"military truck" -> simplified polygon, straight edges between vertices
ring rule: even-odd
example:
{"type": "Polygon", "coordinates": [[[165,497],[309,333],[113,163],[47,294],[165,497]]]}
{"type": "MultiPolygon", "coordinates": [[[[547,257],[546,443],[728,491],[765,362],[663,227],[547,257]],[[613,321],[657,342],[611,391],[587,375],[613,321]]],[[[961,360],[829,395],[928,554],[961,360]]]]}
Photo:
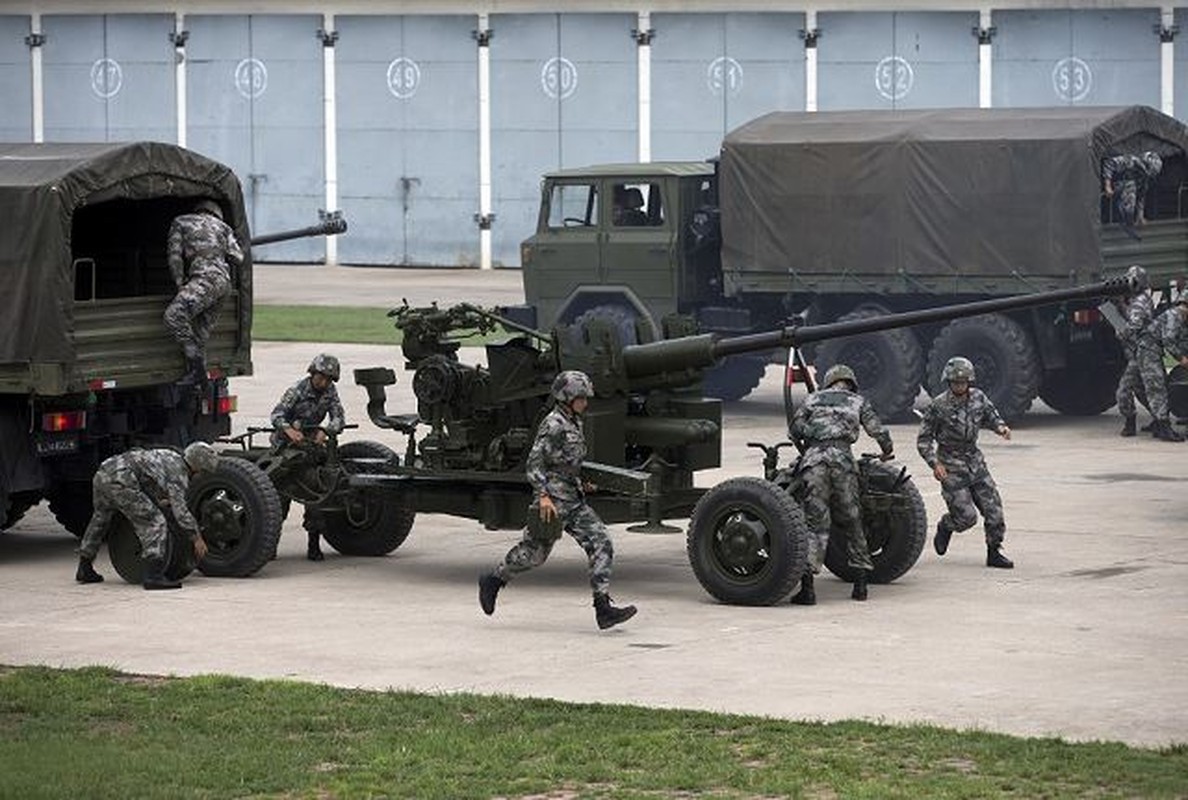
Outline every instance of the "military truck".
{"type": "MultiPolygon", "coordinates": [[[[1064,107],[1052,109],[963,109],[928,111],[869,111],[768,114],[727,134],[717,159],[707,162],[604,165],[549,173],[543,179],[537,231],[521,245],[526,304],[516,319],[545,326],[599,316],[615,319],[627,337],[644,327],[650,335],[669,336],[694,331],[739,335],[777,326],[794,314],[813,324],[861,320],[885,314],[1062,288],[1120,274],[1133,262],[1145,266],[1158,290],[1188,275],[1188,222],[1184,221],[1188,127],[1150,108],[1064,107]],[[1126,231],[1101,193],[1100,162],[1110,154],[1149,150],[1160,152],[1165,166],[1146,197],[1147,225],[1126,231]]],[[[810,353],[818,372],[839,361],[853,366],[868,397],[885,420],[907,419],[921,388],[939,390],[941,366],[955,353],[972,358],[982,387],[1009,420],[1020,417],[1038,396],[1062,414],[1091,415],[1109,409],[1124,360],[1115,336],[1092,299],[1037,309],[1010,311],[823,342],[810,353]]],[[[732,357],[705,377],[705,392],[726,399],[740,399],[757,385],[773,353],[732,357]]]]}
{"type": "MultiPolygon", "coordinates": [[[[91,479],[101,460],[137,445],[179,445],[228,435],[237,398],[228,394],[227,377],[251,374],[251,253],[248,247],[208,346],[209,388],[201,392],[175,383],[186,373],[181,349],[163,327],[163,311],[175,292],[165,253],[168,228],[175,215],[190,211],[197,197],[214,198],[242,243],[250,240],[240,183],[230,168],[181,147],[153,142],[125,144],[0,144],[0,349],[0,529],[11,527],[31,506],[43,500],[68,531],[81,536],[91,515],[91,479]]],[[[249,465],[232,463],[192,487],[201,522],[219,531],[201,568],[209,574],[243,575],[258,569],[267,559],[280,527],[279,502],[266,477],[249,465]]],[[[327,225],[265,237],[267,241],[341,230],[339,220],[327,225]]]]}

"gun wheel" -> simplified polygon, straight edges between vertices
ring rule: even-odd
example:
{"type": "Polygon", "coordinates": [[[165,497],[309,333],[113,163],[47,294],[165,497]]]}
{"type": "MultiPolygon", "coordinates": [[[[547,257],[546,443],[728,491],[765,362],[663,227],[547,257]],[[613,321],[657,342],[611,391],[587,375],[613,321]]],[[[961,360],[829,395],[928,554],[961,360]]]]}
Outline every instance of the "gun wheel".
{"type": "Polygon", "coordinates": [[[801,510],[790,495],[775,484],[756,478],[745,477],[728,480],[708,491],[698,502],[693,512],[687,536],[687,553],[695,574],[706,591],[722,602],[741,605],[770,605],[782,601],[791,593],[808,566],[808,533],[801,510]]]}
{"type": "MultiPolygon", "coordinates": [[[[132,523],[121,514],[116,514],[111,523],[111,528],[107,538],[108,553],[113,568],[127,583],[138,584],[143,583],[144,567],[141,543],[132,523]]],[[[180,580],[191,573],[195,566],[192,543],[171,526],[165,542],[165,576],[172,580],[180,580]]]]}
{"type": "MultiPolygon", "coordinates": [[[[917,487],[904,473],[904,468],[868,459],[861,462],[864,489],[862,497],[863,525],[874,568],[869,578],[871,582],[883,584],[892,582],[908,572],[918,560],[925,546],[929,531],[924,501],[917,487]]],[[[843,537],[833,531],[830,537],[825,559],[825,566],[841,580],[851,582],[856,578],[855,570],[848,565],[843,537]]]]}
{"type": "Polygon", "coordinates": [[[281,530],[282,519],[280,498],[270,479],[254,464],[241,458],[221,458],[218,470],[212,473],[199,473],[191,480],[188,495],[188,504],[197,521],[208,546],[208,553],[197,567],[208,576],[245,577],[255,573],[269,561],[276,549],[281,530]]]}
{"type": "MultiPolygon", "coordinates": [[[[415,519],[415,512],[404,507],[395,492],[374,488],[350,489],[343,498],[342,508],[322,510],[308,509],[306,514],[313,515],[320,525],[323,537],[340,554],[356,556],[381,556],[393,552],[403,543],[409,534],[415,519]]],[[[339,445],[338,452],[345,470],[350,474],[386,472],[385,466],[372,463],[361,464],[350,459],[381,459],[398,466],[398,456],[385,445],[370,441],[355,441],[339,445]]]]}

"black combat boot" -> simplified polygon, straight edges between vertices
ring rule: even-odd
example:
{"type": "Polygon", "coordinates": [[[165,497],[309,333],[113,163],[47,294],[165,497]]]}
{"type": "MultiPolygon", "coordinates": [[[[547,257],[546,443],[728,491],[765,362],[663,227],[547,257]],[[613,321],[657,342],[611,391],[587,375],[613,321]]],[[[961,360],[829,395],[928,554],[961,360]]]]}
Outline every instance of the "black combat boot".
{"type": "Polygon", "coordinates": [[[596,620],[599,628],[604,630],[627,621],[637,613],[636,607],[632,605],[621,607],[615,607],[609,595],[595,593],[593,603],[596,613],[596,620]]]}
{"type": "Polygon", "coordinates": [[[104,582],[103,576],[95,571],[93,564],[93,560],[80,556],[79,563],[76,573],[76,581],[84,584],[104,582]]]}
{"type": "Polygon", "coordinates": [[[988,545],[987,552],[986,567],[1005,569],[1012,569],[1014,566],[1013,561],[1006,557],[1001,551],[1001,545],[988,545]]]}
{"type": "Polygon", "coordinates": [[[799,591],[791,597],[790,604],[811,606],[817,603],[814,587],[813,573],[811,571],[805,573],[802,577],[799,591]]]}
{"type": "Polygon", "coordinates": [[[855,579],[851,596],[853,600],[860,601],[866,601],[868,598],[868,591],[867,587],[868,581],[868,570],[859,570],[855,579]]]}
{"type": "Polygon", "coordinates": [[[314,529],[308,532],[307,555],[307,560],[318,562],[324,560],[324,555],[320,547],[320,533],[314,529]]]}
{"type": "Polygon", "coordinates": [[[1124,417],[1124,425],[1119,435],[1123,437],[1132,437],[1136,436],[1136,415],[1131,415],[1124,417]]]}
{"type": "Polygon", "coordinates": [[[485,614],[490,615],[494,613],[498,593],[507,583],[492,571],[479,576],[479,599],[480,605],[485,614]]]}
{"type": "Polygon", "coordinates": [[[1152,426],[1152,434],[1154,438],[1162,441],[1175,442],[1184,442],[1184,436],[1180,434],[1172,428],[1168,420],[1156,420],[1152,426]]]}
{"type": "Polygon", "coordinates": [[[947,551],[950,541],[953,532],[944,524],[943,519],[937,523],[936,530],[933,542],[935,551],[939,556],[943,556],[947,551]]]}
{"type": "Polygon", "coordinates": [[[179,589],[182,585],[180,581],[168,579],[164,574],[165,564],[164,559],[145,559],[143,583],[144,589],[149,590],[179,589]]]}
{"type": "Polygon", "coordinates": [[[201,386],[207,384],[207,370],[203,359],[199,357],[187,357],[187,373],[178,382],[179,385],[192,386],[201,386]]]}

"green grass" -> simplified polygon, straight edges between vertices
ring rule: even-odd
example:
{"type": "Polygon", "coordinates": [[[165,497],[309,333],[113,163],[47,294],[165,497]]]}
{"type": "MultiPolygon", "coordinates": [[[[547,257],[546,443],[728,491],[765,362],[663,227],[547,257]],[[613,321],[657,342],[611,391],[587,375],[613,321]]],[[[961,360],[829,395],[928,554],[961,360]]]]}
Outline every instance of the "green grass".
{"type": "Polygon", "coordinates": [[[387,314],[389,308],[373,307],[307,306],[293,305],[256,305],[253,309],[253,340],[260,341],[321,342],[330,343],[395,344],[400,343],[400,336],[387,314]]]}
{"type": "Polygon", "coordinates": [[[131,676],[97,668],[67,671],[23,667],[0,671],[0,798],[493,798],[770,798],[1183,797],[1188,790],[1188,746],[1145,751],[1111,743],[1074,744],[1052,739],[1023,739],[981,732],[956,733],[926,726],[896,727],[862,723],[812,724],[703,713],[458,695],[434,696],[342,690],[316,685],[219,677],[180,679],[131,676]]]}

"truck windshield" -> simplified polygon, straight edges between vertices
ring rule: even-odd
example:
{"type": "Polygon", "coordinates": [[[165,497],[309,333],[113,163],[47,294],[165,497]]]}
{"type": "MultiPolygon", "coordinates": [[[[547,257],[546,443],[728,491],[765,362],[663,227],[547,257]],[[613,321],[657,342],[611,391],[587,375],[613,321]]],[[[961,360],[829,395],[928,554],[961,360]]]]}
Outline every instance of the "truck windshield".
{"type": "Polygon", "coordinates": [[[549,228],[558,228],[596,225],[598,220],[597,201],[597,187],[589,182],[579,184],[557,184],[552,187],[549,203],[549,214],[547,223],[549,228]]]}

